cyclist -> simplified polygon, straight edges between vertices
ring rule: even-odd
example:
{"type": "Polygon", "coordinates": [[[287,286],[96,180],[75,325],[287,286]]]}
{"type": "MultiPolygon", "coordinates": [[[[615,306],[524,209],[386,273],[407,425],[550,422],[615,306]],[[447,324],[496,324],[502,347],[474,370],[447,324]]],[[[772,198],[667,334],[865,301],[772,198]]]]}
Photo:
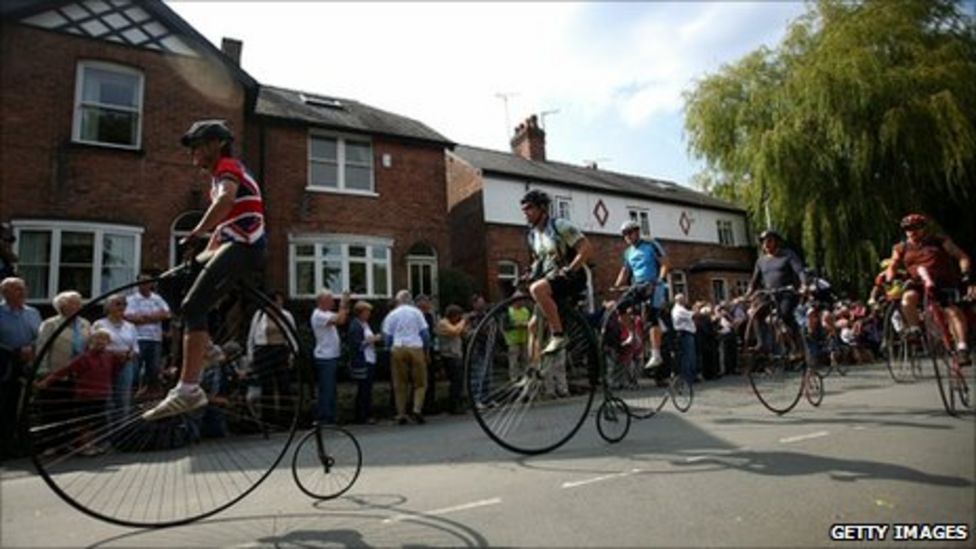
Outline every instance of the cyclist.
{"type": "Polygon", "coordinates": [[[200,374],[210,340],[207,328],[207,313],[221,296],[234,282],[261,270],[264,266],[266,245],[262,195],[257,182],[240,161],[232,157],[233,135],[223,120],[200,120],[193,123],[181,139],[181,144],[190,149],[193,165],[211,176],[210,205],[199,222],[183,242],[211,233],[206,250],[196,258],[205,264],[182,303],[184,331],[183,344],[183,363],[179,382],[159,404],[142,414],[143,419],[155,420],[187,412],[207,405],[207,396],[199,384],[200,374]]]}
{"type": "MultiPolygon", "coordinates": [[[[926,292],[931,294],[944,308],[949,321],[949,327],[956,344],[961,366],[971,364],[966,340],[967,328],[966,318],[953,302],[962,286],[967,288],[966,298],[976,299],[976,285],[971,278],[971,261],[967,254],[954,244],[949,237],[930,233],[927,229],[928,219],[922,214],[910,214],[901,219],[900,226],[905,232],[906,238],[893,246],[891,258],[884,277],[889,282],[895,279],[897,269],[902,263],[913,281],[921,284],[926,292]]],[[[911,334],[920,332],[918,315],[919,295],[917,288],[909,288],[902,294],[902,313],[911,334]]]]}
{"type": "MultiPolygon", "coordinates": [[[[669,266],[664,248],[656,239],[646,240],[641,237],[640,225],[632,219],[623,223],[620,229],[621,234],[628,245],[624,252],[623,263],[614,285],[617,289],[628,282],[634,285],[647,285],[656,281],[652,294],[640,296],[648,301],[646,322],[650,325],[651,356],[643,368],[648,369],[661,365],[663,361],[660,353],[662,334],[659,324],[659,311],[664,302],[665,282],[669,266]]],[[[625,310],[632,304],[621,304],[621,310],[625,310]]]]}
{"type": "Polygon", "coordinates": [[[555,300],[579,294],[586,288],[586,276],[582,269],[591,254],[591,244],[576,226],[566,219],[554,219],[549,214],[550,197],[541,190],[534,189],[527,192],[520,201],[521,209],[530,227],[527,236],[533,262],[527,278],[532,281],[529,290],[550,326],[552,336],[542,351],[543,354],[550,354],[564,349],[567,343],[555,300]]]}
{"type": "MultiPolygon", "coordinates": [[[[771,290],[802,289],[807,286],[806,273],[799,257],[794,251],[783,246],[783,237],[774,229],[766,229],[759,236],[763,254],[756,261],[753,275],[748,286],[747,295],[751,296],[761,284],[763,288],[771,290]]],[[[780,291],[773,296],[780,316],[793,330],[796,335],[800,333],[794,313],[799,301],[799,294],[795,291],[780,291]]]]}

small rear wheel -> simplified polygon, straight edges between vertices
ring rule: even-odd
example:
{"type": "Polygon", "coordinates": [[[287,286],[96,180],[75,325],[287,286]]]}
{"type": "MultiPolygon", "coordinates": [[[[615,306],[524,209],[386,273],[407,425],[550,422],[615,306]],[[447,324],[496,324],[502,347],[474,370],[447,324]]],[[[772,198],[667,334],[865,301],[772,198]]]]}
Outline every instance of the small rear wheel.
{"type": "Polygon", "coordinates": [[[805,397],[812,406],[819,407],[825,395],[824,382],[823,376],[818,371],[810,371],[807,375],[806,384],[804,390],[805,397]]]}
{"type": "Polygon", "coordinates": [[[693,385],[689,384],[682,376],[672,376],[669,386],[669,395],[676,408],[683,413],[687,412],[690,408],[693,401],[694,395],[693,385]]]}
{"type": "Polygon", "coordinates": [[[622,400],[615,397],[611,397],[602,403],[597,412],[596,424],[598,432],[603,439],[609,443],[618,443],[628,434],[631,423],[631,416],[628,410],[627,404],[622,400]]]}
{"type": "Polygon", "coordinates": [[[300,490],[310,497],[321,500],[334,499],[349,490],[357,480],[362,466],[362,454],[360,445],[351,433],[342,428],[329,426],[320,426],[309,431],[296,446],[292,461],[292,471],[293,477],[300,490]]]}

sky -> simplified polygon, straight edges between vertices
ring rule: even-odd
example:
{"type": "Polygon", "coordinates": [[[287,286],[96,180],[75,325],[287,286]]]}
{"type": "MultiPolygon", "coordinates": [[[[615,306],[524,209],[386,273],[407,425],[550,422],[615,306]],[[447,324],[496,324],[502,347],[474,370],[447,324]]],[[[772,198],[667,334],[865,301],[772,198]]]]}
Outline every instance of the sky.
{"type": "Polygon", "coordinates": [[[704,164],[689,153],[685,136],[682,92],[693,88],[695,81],[763,45],[774,47],[784,35],[789,22],[806,10],[803,2],[478,2],[354,2],[226,2],[168,1],[168,5],[218,48],[224,36],[243,40],[242,68],[263,84],[350,99],[421,121],[455,143],[506,151],[515,126],[533,113],[540,116],[546,130],[547,159],[574,164],[596,161],[603,169],[688,184],[704,164]]]}

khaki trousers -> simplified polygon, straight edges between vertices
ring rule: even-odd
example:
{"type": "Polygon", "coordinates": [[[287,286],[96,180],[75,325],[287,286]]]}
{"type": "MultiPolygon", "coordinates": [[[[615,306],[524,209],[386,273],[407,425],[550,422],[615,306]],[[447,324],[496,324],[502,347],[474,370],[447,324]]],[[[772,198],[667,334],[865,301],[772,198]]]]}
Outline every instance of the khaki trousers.
{"type": "Polygon", "coordinates": [[[393,347],[391,355],[391,377],[393,386],[397,419],[405,417],[409,385],[412,378],[413,386],[413,413],[421,414],[424,401],[427,381],[427,367],[425,354],[423,348],[393,347]]]}

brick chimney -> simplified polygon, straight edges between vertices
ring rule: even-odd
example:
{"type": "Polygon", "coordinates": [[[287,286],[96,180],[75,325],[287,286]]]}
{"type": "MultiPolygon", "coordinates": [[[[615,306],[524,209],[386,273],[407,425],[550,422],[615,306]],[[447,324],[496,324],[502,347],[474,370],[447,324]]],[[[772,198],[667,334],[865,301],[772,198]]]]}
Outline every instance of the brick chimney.
{"type": "Polygon", "coordinates": [[[531,160],[542,161],[546,161],[545,142],[545,131],[540,128],[538,124],[538,120],[536,115],[532,115],[516,127],[514,136],[511,141],[511,148],[513,153],[524,158],[531,160]]]}
{"type": "Polygon", "coordinates": [[[221,44],[221,51],[237,65],[239,66],[241,57],[242,47],[243,46],[242,41],[236,39],[224,37],[221,44]]]}

